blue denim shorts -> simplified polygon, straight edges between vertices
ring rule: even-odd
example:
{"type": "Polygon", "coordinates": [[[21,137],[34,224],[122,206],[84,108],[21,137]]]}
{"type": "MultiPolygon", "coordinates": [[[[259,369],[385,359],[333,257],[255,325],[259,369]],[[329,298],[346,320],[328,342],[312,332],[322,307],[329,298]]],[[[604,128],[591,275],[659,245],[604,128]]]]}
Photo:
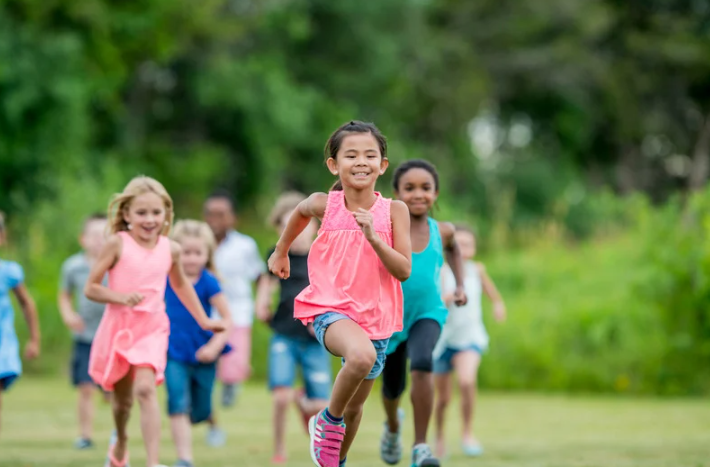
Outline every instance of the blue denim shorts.
{"type": "MultiPolygon", "coordinates": [[[[327,350],[324,340],[326,330],[329,326],[337,321],[350,318],[343,314],[335,312],[327,312],[315,318],[313,325],[316,337],[323,347],[327,350]]],[[[376,379],[383,371],[386,357],[386,351],[389,343],[389,339],[371,340],[376,352],[376,361],[372,369],[369,374],[365,379],[370,380],[376,379]]],[[[341,363],[345,363],[344,357],[341,363]]]]}
{"type": "Polygon", "coordinates": [[[482,355],[483,353],[483,349],[477,345],[473,344],[463,348],[456,348],[446,347],[442,354],[434,360],[433,368],[433,372],[437,374],[443,374],[453,372],[453,357],[460,352],[468,351],[472,351],[482,355]]]}
{"type": "Polygon", "coordinates": [[[192,423],[198,423],[208,419],[212,411],[211,399],[216,373],[216,364],[192,364],[174,360],[169,358],[165,370],[165,380],[167,392],[167,402],[169,415],[189,414],[192,423]]]}
{"type": "Polygon", "coordinates": [[[71,366],[71,379],[74,386],[78,386],[84,384],[95,384],[88,372],[91,348],[91,344],[75,341],[73,347],[71,366]]]}
{"type": "Polygon", "coordinates": [[[296,370],[300,365],[304,382],[306,397],[310,399],[320,399],[325,400],[329,399],[332,381],[331,356],[319,343],[311,339],[295,338],[279,334],[274,334],[271,339],[269,350],[269,388],[272,390],[279,387],[293,387],[296,379],[296,370]]]}

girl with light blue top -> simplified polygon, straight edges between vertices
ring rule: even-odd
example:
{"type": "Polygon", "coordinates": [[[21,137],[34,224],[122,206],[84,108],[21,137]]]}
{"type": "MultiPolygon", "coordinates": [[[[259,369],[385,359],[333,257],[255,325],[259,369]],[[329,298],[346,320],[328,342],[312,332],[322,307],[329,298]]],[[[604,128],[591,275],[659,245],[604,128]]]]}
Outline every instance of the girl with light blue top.
{"type": "Polygon", "coordinates": [[[455,304],[460,305],[466,304],[466,297],[463,287],[463,263],[454,236],[454,229],[451,224],[438,222],[430,217],[430,212],[437,198],[439,190],[438,175],[434,166],[424,160],[412,160],[401,165],[396,171],[393,178],[395,197],[408,205],[410,216],[410,232],[412,244],[412,274],[402,285],[404,300],[403,330],[391,337],[387,351],[387,357],[383,374],[383,401],[387,417],[381,441],[380,453],[383,461],[389,464],[396,464],[401,460],[402,454],[399,401],[405,388],[407,365],[409,359],[412,383],[411,396],[414,412],[414,443],[411,467],[440,466],[427,444],[427,431],[433,408],[434,393],[433,370],[433,351],[448,315],[448,310],[442,298],[440,274],[445,257],[456,277],[455,304]]]}
{"type": "MultiPolygon", "coordinates": [[[[40,351],[40,337],[38,320],[34,301],[24,285],[24,275],[22,267],[17,263],[0,259],[0,408],[2,400],[2,393],[8,389],[21,374],[22,368],[20,357],[20,347],[14,325],[14,313],[9,293],[12,291],[21,307],[29,329],[30,338],[25,347],[25,358],[30,359],[38,358],[40,351]]],[[[0,247],[5,243],[5,227],[3,215],[0,211],[0,247]]]]}

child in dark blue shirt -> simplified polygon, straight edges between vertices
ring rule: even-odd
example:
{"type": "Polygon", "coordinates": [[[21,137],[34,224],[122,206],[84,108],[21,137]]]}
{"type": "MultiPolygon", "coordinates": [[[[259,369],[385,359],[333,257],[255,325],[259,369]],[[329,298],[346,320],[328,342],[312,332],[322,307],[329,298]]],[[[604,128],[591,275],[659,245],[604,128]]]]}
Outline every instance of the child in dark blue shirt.
{"type": "MultiPolygon", "coordinates": [[[[227,344],[228,332],[214,334],[201,328],[176,295],[168,283],[165,296],[166,308],[170,323],[170,331],[167,366],[165,371],[169,413],[174,442],[179,460],[175,465],[181,467],[193,467],[191,439],[191,424],[207,421],[212,413],[211,401],[216,372],[216,361],[220,355],[231,350],[227,344]]],[[[209,227],[205,223],[190,220],[176,222],[173,237],[182,247],[181,264],[186,276],[193,281],[195,290],[205,310],[215,309],[226,323],[231,321],[226,299],[223,294],[217,279],[213,273],[213,256],[216,243],[209,227]]]]}

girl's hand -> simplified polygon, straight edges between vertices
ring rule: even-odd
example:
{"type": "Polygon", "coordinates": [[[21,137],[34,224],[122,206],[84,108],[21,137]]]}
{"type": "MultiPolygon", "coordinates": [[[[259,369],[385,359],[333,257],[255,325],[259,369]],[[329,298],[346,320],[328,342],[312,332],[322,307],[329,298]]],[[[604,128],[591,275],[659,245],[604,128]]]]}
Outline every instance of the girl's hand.
{"type": "Polygon", "coordinates": [[[373,225],[374,220],[372,214],[368,211],[362,208],[358,208],[358,212],[354,212],[353,215],[356,221],[360,227],[366,238],[370,243],[377,238],[373,225]]]}
{"type": "Polygon", "coordinates": [[[211,363],[215,361],[219,356],[221,352],[213,346],[212,347],[209,343],[204,345],[198,349],[195,355],[197,360],[202,363],[211,363]]]}
{"type": "Polygon", "coordinates": [[[25,349],[25,356],[27,360],[32,360],[37,358],[40,354],[40,346],[39,342],[32,340],[27,342],[25,349]]]}
{"type": "Polygon", "coordinates": [[[215,332],[222,332],[226,330],[226,324],[221,320],[217,320],[209,318],[200,325],[203,330],[215,332]]]}
{"type": "Polygon", "coordinates": [[[494,308],[493,310],[495,319],[499,322],[503,322],[506,320],[507,314],[505,304],[502,302],[498,302],[494,304],[494,308]]]}
{"type": "Polygon", "coordinates": [[[256,315],[259,320],[263,322],[267,323],[271,320],[272,316],[271,311],[269,306],[265,304],[257,304],[256,311],[256,315]]]}
{"type": "Polygon", "coordinates": [[[467,297],[463,287],[459,286],[460,287],[457,287],[454,293],[454,303],[458,306],[462,306],[466,305],[467,301],[467,297]]]}
{"type": "Polygon", "coordinates": [[[134,307],[142,301],[144,297],[142,294],[135,292],[129,294],[125,294],[122,298],[121,304],[130,307],[134,307]]]}
{"type": "Polygon", "coordinates": [[[280,253],[278,249],[276,249],[269,258],[268,263],[268,267],[271,272],[276,276],[282,279],[288,279],[290,275],[290,261],[287,254],[280,253]]]}

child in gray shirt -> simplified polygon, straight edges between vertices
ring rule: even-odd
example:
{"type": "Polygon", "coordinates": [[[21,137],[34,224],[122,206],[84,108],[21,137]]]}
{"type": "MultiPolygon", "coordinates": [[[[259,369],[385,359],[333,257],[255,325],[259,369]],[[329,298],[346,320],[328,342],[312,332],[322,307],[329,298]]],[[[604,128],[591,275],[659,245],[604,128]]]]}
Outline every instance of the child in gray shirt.
{"type": "Polygon", "coordinates": [[[105,243],[106,215],[96,214],[86,218],[79,240],[83,251],[72,256],[64,262],[61,271],[60,291],[58,299],[60,312],[64,322],[72,332],[74,341],[71,365],[71,377],[73,385],[78,388],[79,395],[78,412],[80,435],[75,444],[76,449],[88,449],[93,447],[92,437],[94,405],[93,397],[96,387],[88,373],[89,360],[92,342],[104,312],[105,305],[91,301],[82,293],[92,265],[105,243]]]}

